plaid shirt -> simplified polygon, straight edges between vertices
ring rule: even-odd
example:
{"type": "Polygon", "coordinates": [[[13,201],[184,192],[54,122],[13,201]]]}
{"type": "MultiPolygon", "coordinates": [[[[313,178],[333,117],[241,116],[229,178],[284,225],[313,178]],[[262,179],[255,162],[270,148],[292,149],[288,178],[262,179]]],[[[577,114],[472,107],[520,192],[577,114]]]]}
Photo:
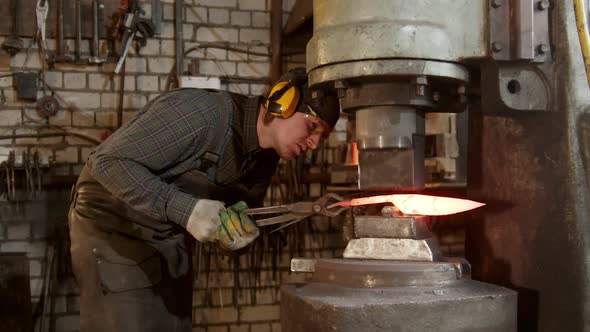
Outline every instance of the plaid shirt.
{"type": "Polygon", "coordinates": [[[231,112],[231,126],[224,137],[224,151],[218,163],[216,182],[224,184],[236,181],[243,163],[251,160],[252,156],[260,152],[276,164],[279,156],[271,149],[261,150],[258,140],[256,126],[260,97],[253,98],[221,92],[224,98],[232,99],[234,108],[230,110],[217,106],[218,99],[211,92],[197,89],[180,89],[163,94],[146,105],[138,115],[114,133],[89,156],[87,166],[91,175],[104,187],[115,196],[135,209],[157,220],[174,222],[184,227],[196,203],[198,198],[180,190],[169,180],[195,168],[206,149],[207,138],[212,136],[219,123],[219,112],[231,112]]]}

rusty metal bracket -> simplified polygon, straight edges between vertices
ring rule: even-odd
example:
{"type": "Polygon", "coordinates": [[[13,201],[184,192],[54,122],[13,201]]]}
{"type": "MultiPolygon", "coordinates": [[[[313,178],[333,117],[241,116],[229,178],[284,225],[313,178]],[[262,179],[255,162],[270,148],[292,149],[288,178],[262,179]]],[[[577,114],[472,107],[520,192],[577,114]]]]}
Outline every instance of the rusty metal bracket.
{"type": "Polygon", "coordinates": [[[489,0],[489,30],[490,34],[489,43],[489,52],[494,59],[498,61],[526,60],[536,62],[544,62],[550,59],[551,53],[549,30],[549,12],[552,3],[548,0],[489,0]]]}

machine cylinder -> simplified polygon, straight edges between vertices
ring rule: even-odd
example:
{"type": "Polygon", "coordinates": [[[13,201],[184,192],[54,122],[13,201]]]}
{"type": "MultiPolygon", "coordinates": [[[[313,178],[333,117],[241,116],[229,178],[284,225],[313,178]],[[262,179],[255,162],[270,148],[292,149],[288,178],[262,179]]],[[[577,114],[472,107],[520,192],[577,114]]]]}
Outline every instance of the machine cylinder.
{"type": "Polygon", "coordinates": [[[377,149],[388,148],[411,149],[413,146],[413,135],[424,135],[425,129],[424,117],[423,113],[416,110],[415,108],[403,106],[374,106],[361,109],[356,112],[356,135],[359,149],[377,149]]]}
{"type": "Polygon", "coordinates": [[[403,0],[377,0],[369,1],[347,0],[323,0],[314,2],[314,34],[307,46],[307,67],[311,71],[318,67],[352,61],[393,58],[416,59],[424,59],[449,62],[459,62],[467,58],[478,58],[486,55],[487,43],[484,23],[486,19],[488,2],[483,0],[449,0],[427,1],[403,0]]]}
{"type": "Polygon", "coordinates": [[[420,189],[423,185],[424,163],[424,134],[425,130],[424,113],[412,107],[404,106],[371,106],[356,110],[356,137],[359,150],[359,188],[364,189],[375,189],[402,188],[411,190],[420,189]]]}

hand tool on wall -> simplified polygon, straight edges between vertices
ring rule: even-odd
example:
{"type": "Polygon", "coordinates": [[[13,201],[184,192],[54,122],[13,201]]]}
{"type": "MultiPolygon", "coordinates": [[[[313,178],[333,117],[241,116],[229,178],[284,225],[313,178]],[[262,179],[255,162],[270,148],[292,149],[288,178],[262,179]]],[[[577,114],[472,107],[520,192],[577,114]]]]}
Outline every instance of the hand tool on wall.
{"type": "Polygon", "coordinates": [[[331,203],[343,201],[343,198],[338,195],[330,193],[313,202],[299,202],[291,204],[266,207],[249,209],[244,210],[243,213],[253,216],[258,215],[284,213],[284,214],[278,216],[256,220],[256,224],[259,226],[265,226],[288,222],[288,224],[286,224],[277,229],[277,230],[314,215],[321,215],[331,217],[335,217],[348,208],[349,207],[340,207],[336,209],[329,209],[328,206],[331,203]]]}
{"type": "Polygon", "coordinates": [[[29,155],[26,150],[23,150],[22,155],[22,164],[21,166],[24,172],[24,179],[20,183],[24,183],[23,187],[26,197],[30,197],[31,193],[31,184],[30,180],[31,176],[30,170],[30,164],[29,155]]]}
{"type": "Polygon", "coordinates": [[[37,37],[40,42],[44,45],[46,37],[46,25],[47,17],[49,10],[49,0],[38,0],[36,6],[36,10],[37,32],[37,37]]]}
{"type": "Polygon", "coordinates": [[[10,185],[10,171],[8,163],[8,160],[2,163],[2,192],[2,197],[3,195],[8,202],[10,199],[10,192],[11,194],[10,185]]]}
{"type": "Polygon", "coordinates": [[[56,30],[57,38],[57,42],[56,51],[54,55],[49,60],[50,64],[59,63],[63,63],[72,62],[73,58],[69,56],[65,55],[64,25],[64,0],[57,0],[57,32],[56,30]]]}
{"type": "Polygon", "coordinates": [[[92,55],[89,59],[88,62],[92,64],[98,64],[102,63],[106,61],[106,59],[100,57],[100,48],[99,44],[100,36],[100,30],[102,26],[101,22],[102,20],[104,9],[104,4],[103,0],[93,0],[92,6],[93,12],[93,19],[92,23],[93,29],[93,33],[91,45],[91,49],[92,55]]]}
{"type": "Polygon", "coordinates": [[[11,35],[2,43],[2,48],[6,50],[11,56],[13,56],[20,51],[24,47],[23,42],[19,35],[19,24],[18,24],[20,8],[20,0],[12,0],[11,3],[12,16],[13,20],[11,35]]]}
{"type": "Polygon", "coordinates": [[[8,196],[8,200],[14,200],[16,197],[15,176],[15,172],[16,156],[15,151],[10,151],[9,153],[9,157],[7,163],[8,185],[9,194],[8,196]]]}
{"type": "Polygon", "coordinates": [[[74,60],[77,62],[81,62],[81,41],[82,37],[81,16],[81,0],[75,0],[75,56],[74,60]]]}
{"type": "Polygon", "coordinates": [[[180,76],[182,75],[183,65],[184,52],[183,35],[183,7],[184,1],[175,1],[175,51],[176,83],[176,87],[180,87],[180,76]]]}
{"type": "Polygon", "coordinates": [[[35,172],[36,179],[36,184],[35,189],[36,195],[40,195],[41,193],[41,185],[42,187],[41,181],[41,177],[40,158],[38,150],[35,150],[33,157],[33,165],[35,172]]]}
{"type": "MultiPolygon", "coordinates": [[[[184,66],[183,61],[185,54],[183,40],[183,1],[175,1],[175,8],[174,24],[175,30],[174,29],[175,44],[175,63],[173,68],[170,72],[168,77],[166,90],[171,90],[180,87],[181,77],[184,66]]],[[[192,48],[186,51],[189,52],[194,49],[192,48]]]]}
{"type": "Polygon", "coordinates": [[[46,25],[47,17],[49,10],[49,0],[37,0],[35,9],[36,23],[36,30],[31,41],[31,43],[27,49],[23,66],[27,65],[29,59],[30,53],[34,44],[37,43],[39,47],[41,60],[44,62],[48,60],[46,55],[45,48],[46,25]]]}
{"type": "Polygon", "coordinates": [[[47,17],[49,10],[49,0],[38,0],[36,7],[36,14],[37,28],[36,39],[39,45],[41,52],[42,60],[45,61],[47,60],[45,53],[46,26],[47,17]]]}
{"type": "Polygon", "coordinates": [[[33,151],[25,150],[23,153],[23,165],[25,169],[26,177],[26,181],[27,193],[30,198],[33,198],[37,196],[36,185],[36,168],[33,151]]]}
{"type": "Polygon", "coordinates": [[[156,35],[160,35],[161,33],[162,19],[162,5],[160,0],[152,0],[152,19],[151,19],[154,26],[154,34],[156,35]]]}
{"type": "Polygon", "coordinates": [[[64,15],[64,0],[57,0],[57,33],[58,39],[57,37],[56,58],[56,62],[61,62],[61,60],[64,56],[65,52],[64,29],[63,25],[64,15]]]}
{"type": "Polygon", "coordinates": [[[145,42],[145,39],[154,36],[154,26],[151,20],[140,17],[143,12],[137,0],[132,3],[130,1],[127,13],[123,19],[123,27],[124,31],[121,46],[120,57],[114,71],[117,75],[119,73],[134,39],[145,42]]]}

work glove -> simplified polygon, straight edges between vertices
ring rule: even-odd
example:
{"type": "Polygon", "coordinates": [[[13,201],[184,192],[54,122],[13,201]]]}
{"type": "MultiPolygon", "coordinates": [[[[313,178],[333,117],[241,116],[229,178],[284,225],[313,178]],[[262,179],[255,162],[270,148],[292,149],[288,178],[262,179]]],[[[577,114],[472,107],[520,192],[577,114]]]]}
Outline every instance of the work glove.
{"type": "Polygon", "coordinates": [[[243,201],[241,201],[228,208],[222,210],[220,213],[221,224],[217,230],[217,239],[220,247],[225,250],[237,250],[243,248],[255,240],[259,235],[259,230],[254,221],[247,215],[242,212],[248,208],[247,204],[243,201]]]}
{"type": "Polygon", "coordinates": [[[217,238],[217,231],[221,224],[220,212],[224,210],[224,203],[220,201],[204,199],[199,199],[192,211],[187,223],[187,231],[200,242],[214,242],[217,238]]]}

